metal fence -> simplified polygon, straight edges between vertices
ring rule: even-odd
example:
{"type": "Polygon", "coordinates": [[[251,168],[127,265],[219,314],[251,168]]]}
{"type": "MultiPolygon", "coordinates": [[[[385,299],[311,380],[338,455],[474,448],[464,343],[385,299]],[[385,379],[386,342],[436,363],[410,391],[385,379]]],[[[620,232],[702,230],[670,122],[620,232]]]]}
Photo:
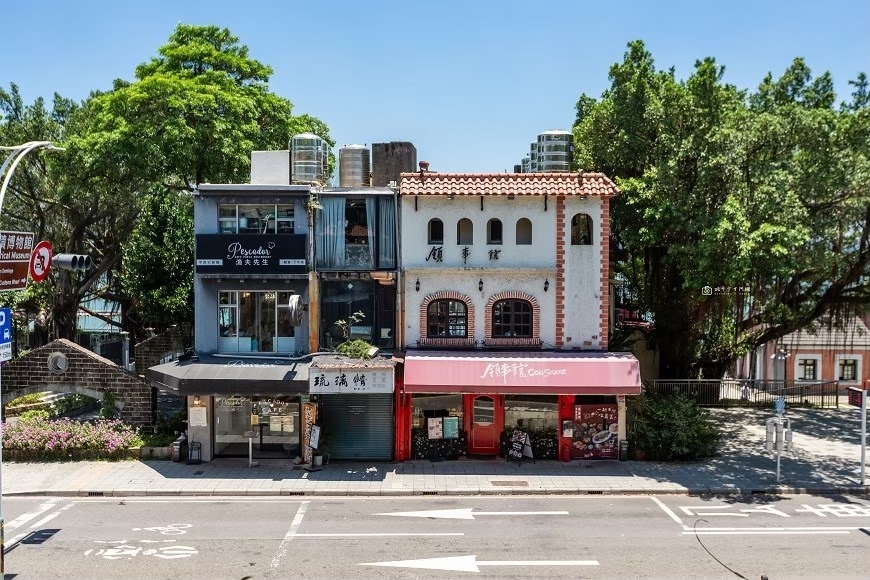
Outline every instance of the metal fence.
{"type": "Polygon", "coordinates": [[[644,392],[650,394],[683,394],[705,407],[771,407],[776,399],[783,397],[789,406],[837,407],[839,386],[838,381],[816,382],[792,381],[759,381],[732,379],[722,380],[663,380],[645,381],[644,392]]]}

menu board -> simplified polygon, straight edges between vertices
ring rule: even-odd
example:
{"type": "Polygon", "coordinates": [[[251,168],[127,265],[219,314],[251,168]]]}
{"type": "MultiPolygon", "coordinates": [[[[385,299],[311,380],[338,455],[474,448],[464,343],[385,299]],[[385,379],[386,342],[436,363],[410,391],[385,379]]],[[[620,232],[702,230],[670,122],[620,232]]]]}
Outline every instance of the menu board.
{"type": "Polygon", "coordinates": [[[596,405],[575,405],[572,453],[572,458],[577,459],[604,458],[618,459],[618,414],[617,405],[598,404],[596,405]]]}
{"type": "Polygon", "coordinates": [[[312,428],[316,420],[317,408],[316,404],[308,402],[302,404],[302,427],[303,439],[302,443],[303,455],[303,462],[307,464],[311,463],[313,454],[312,449],[310,446],[312,428]]]}
{"type": "Polygon", "coordinates": [[[189,427],[207,427],[207,411],[205,406],[194,406],[188,408],[188,423],[189,427]]]}
{"type": "Polygon", "coordinates": [[[459,436],[459,417],[443,417],[443,437],[446,439],[457,439],[459,436]]]}
{"type": "Polygon", "coordinates": [[[525,456],[534,459],[530,438],[527,432],[518,430],[514,430],[512,434],[508,451],[508,456],[509,460],[514,460],[521,463],[525,456]]]}
{"type": "Polygon", "coordinates": [[[443,436],[443,418],[428,418],[428,439],[441,439],[443,436]]]}

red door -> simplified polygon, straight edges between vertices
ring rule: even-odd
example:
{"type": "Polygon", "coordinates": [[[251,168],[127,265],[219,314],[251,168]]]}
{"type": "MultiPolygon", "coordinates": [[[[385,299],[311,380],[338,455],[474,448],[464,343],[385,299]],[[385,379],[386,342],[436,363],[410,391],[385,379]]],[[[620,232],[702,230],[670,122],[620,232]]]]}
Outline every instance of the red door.
{"type": "Polygon", "coordinates": [[[503,428],[504,418],[502,397],[498,395],[466,395],[465,413],[468,437],[468,453],[478,455],[497,455],[499,450],[500,435],[503,428]]]}

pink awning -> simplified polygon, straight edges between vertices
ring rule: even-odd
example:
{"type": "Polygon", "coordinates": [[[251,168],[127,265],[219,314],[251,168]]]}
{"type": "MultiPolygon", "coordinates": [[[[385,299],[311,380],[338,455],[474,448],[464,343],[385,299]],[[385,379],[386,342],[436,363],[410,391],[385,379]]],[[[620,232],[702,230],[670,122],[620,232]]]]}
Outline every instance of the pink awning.
{"type": "Polygon", "coordinates": [[[446,392],[512,394],[561,394],[636,395],[641,393],[639,361],[629,353],[541,352],[505,352],[501,353],[453,352],[410,352],[405,355],[404,391],[411,393],[433,393],[446,392]]]}

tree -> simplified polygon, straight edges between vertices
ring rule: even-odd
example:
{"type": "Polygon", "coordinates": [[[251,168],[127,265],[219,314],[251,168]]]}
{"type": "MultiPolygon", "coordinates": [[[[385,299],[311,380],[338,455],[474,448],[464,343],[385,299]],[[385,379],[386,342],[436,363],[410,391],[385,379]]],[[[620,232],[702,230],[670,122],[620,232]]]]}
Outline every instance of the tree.
{"type": "Polygon", "coordinates": [[[867,202],[870,134],[865,76],[859,77],[852,103],[837,108],[829,74],[814,78],[799,58],[775,81],[770,74],[752,94],[722,82],[724,71],[711,57],[698,62],[687,81],[677,81],[673,70],[657,71],[651,55],[639,41],[631,43],[623,61],[610,68],[611,87],[594,103],[584,95],[577,104],[578,122],[574,127],[578,168],[604,171],[615,178],[624,194],[613,203],[613,257],[615,268],[638,294],[638,308],[653,315],[664,377],[719,376],[736,356],[830,314],[846,314],[860,304],[870,304],[870,244],[870,206],[867,202]],[[750,288],[749,292],[705,296],[704,288],[750,288]]]}

